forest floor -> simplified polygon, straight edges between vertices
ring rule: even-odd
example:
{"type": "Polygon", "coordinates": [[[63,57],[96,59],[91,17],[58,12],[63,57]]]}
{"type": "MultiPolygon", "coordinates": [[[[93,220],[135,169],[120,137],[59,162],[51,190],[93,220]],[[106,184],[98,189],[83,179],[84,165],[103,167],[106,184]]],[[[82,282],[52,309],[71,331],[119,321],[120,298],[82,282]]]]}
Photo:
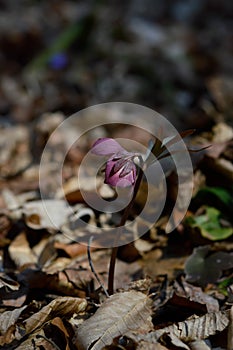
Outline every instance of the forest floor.
{"type": "MultiPolygon", "coordinates": [[[[0,1],[0,148],[0,348],[21,350],[46,349],[74,350],[101,349],[141,349],[233,350],[233,106],[232,91],[233,83],[231,29],[229,1],[189,1],[189,6],[178,0],[169,5],[165,2],[145,0],[147,7],[140,6],[140,2],[119,3],[62,1],[13,1],[0,1]],[[148,195],[146,184],[142,183],[128,219],[134,223],[131,231],[123,232],[123,243],[118,249],[113,296],[106,293],[112,244],[107,240],[104,229],[117,227],[123,211],[113,214],[93,208],[86,199],[93,198],[96,188],[96,178],[93,174],[93,168],[83,168],[83,161],[98,137],[132,139],[147,147],[149,137],[137,126],[123,124],[128,113],[114,105],[113,113],[106,116],[107,124],[103,125],[104,108],[99,121],[101,125],[86,133],[82,132],[94,127],[89,122],[89,110],[76,116],[77,124],[68,123],[70,115],[93,105],[109,102],[120,101],[146,106],[162,114],[181,132],[190,129],[197,130],[184,139],[189,149],[206,149],[190,154],[193,170],[193,180],[183,186],[173,217],[179,223],[169,234],[166,229],[171,211],[177,199],[177,171],[167,159],[165,163],[166,201],[158,220],[151,222],[139,219],[148,195]],[[188,192],[193,184],[192,199],[185,211],[179,210],[188,200],[188,192]],[[68,147],[70,140],[76,135],[84,136],[68,147]],[[117,126],[111,124],[118,112],[120,116],[117,126]],[[58,129],[63,122],[66,129],[58,129]],[[144,235],[138,235],[142,226],[144,235]]],[[[99,173],[97,179],[98,191],[109,205],[116,197],[115,189],[104,183],[104,174],[99,173]]],[[[163,194],[159,182],[150,188],[155,207],[163,194]]],[[[141,118],[142,129],[147,122],[141,118]]],[[[158,132],[156,123],[152,134],[158,132]]]]}

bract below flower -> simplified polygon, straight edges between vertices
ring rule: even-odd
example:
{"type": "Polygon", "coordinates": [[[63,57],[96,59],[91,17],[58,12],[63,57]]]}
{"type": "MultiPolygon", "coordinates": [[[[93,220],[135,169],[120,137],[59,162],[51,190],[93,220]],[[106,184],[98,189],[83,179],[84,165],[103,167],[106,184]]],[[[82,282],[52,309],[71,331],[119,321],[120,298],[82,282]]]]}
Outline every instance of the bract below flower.
{"type": "Polygon", "coordinates": [[[118,142],[111,138],[99,138],[94,144],[91,151],[93,154],[100,155],[106,155],[110,156],[107,162],[105,170],[105,183],[113,186],[122,187],[126,187],[131,186],[135,184],[137,171],[134,159],[137,154],[126,151],[118,142]]]}

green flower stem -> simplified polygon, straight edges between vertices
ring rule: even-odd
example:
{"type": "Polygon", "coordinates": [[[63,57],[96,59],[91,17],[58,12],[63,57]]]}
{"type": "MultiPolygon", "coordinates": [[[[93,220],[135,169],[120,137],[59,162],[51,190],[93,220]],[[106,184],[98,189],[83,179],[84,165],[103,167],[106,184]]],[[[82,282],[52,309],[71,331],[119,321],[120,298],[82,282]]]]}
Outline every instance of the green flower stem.
{"type": "Polygon", "coordinates": [[[140,165],[135,185],[133,191],[132,199],[131,200],[127,206],[124,211],[117,231],[116,236],[112,250],[110,264],[109,268],[108,283],[108,292],[111,296],[114,292],[114,284],[115,266],[118,249],[118,244],[120,237],[122,233],[122,230],[129,216],[131,209],[132,208],[137,194],[140,187],[140,186],[144,171],[144,167],[145,163],[142,158],[141,156],[139,160],[140,164],[140,165]]]}

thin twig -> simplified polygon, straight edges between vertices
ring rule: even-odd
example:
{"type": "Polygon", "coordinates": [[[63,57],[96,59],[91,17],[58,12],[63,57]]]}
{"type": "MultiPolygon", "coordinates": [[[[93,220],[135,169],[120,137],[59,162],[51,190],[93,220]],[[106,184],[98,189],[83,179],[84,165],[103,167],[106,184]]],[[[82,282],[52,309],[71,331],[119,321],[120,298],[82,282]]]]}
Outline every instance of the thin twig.
{"type": "Polygon", "coordinates": [[[93,273],[96,279],[103,290],[106,296],[109,297],[109,293],[108,292],[101,281],[96,271],[95,270],[94,266],[92,262],[90,250],[90,248],[93,238],[93,236],[91,236],[89,240],[87,249],[88,259],[91,270],[93,273]]]}

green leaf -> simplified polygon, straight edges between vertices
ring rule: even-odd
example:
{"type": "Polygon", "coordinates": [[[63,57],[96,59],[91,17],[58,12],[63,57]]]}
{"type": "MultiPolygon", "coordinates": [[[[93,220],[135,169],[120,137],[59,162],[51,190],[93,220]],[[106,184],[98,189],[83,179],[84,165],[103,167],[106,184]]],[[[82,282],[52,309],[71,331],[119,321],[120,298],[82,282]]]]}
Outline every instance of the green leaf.
{"type": "Polygon", "coordinates": [[[196,227],[199,229],[202,236],[213,241],[226,239],[226,238],[230,237],[233,233],[233,228],[231,227],[223,227],[221,224],[221,213],[218,209],[211,207],[207,207],[206,210],[205,214],[189,218],[185,221],[192,227],[196,227]]]}
{"type": "Polygon", "coordinates": [[[229,295],[228,288],[230,286],[233,284],[233,277],[228,277],[222,281],[218,284],[218,288],[220,292],[226,296],[228,296],[229,295]]]}
{"type": "Polygon", "coordinates": [[[230,218],[232,217],[233,213],[233,187],[226,188],[220,187],[206,187],[200,190],[199,190],[197,194],[193,200],[194,204],[196,203],[196,207],[197,206],[205,204],[211,206],[213,202],[215,203],[215,207],[224,211],[224,213],[228,214],[230,218]]]}

